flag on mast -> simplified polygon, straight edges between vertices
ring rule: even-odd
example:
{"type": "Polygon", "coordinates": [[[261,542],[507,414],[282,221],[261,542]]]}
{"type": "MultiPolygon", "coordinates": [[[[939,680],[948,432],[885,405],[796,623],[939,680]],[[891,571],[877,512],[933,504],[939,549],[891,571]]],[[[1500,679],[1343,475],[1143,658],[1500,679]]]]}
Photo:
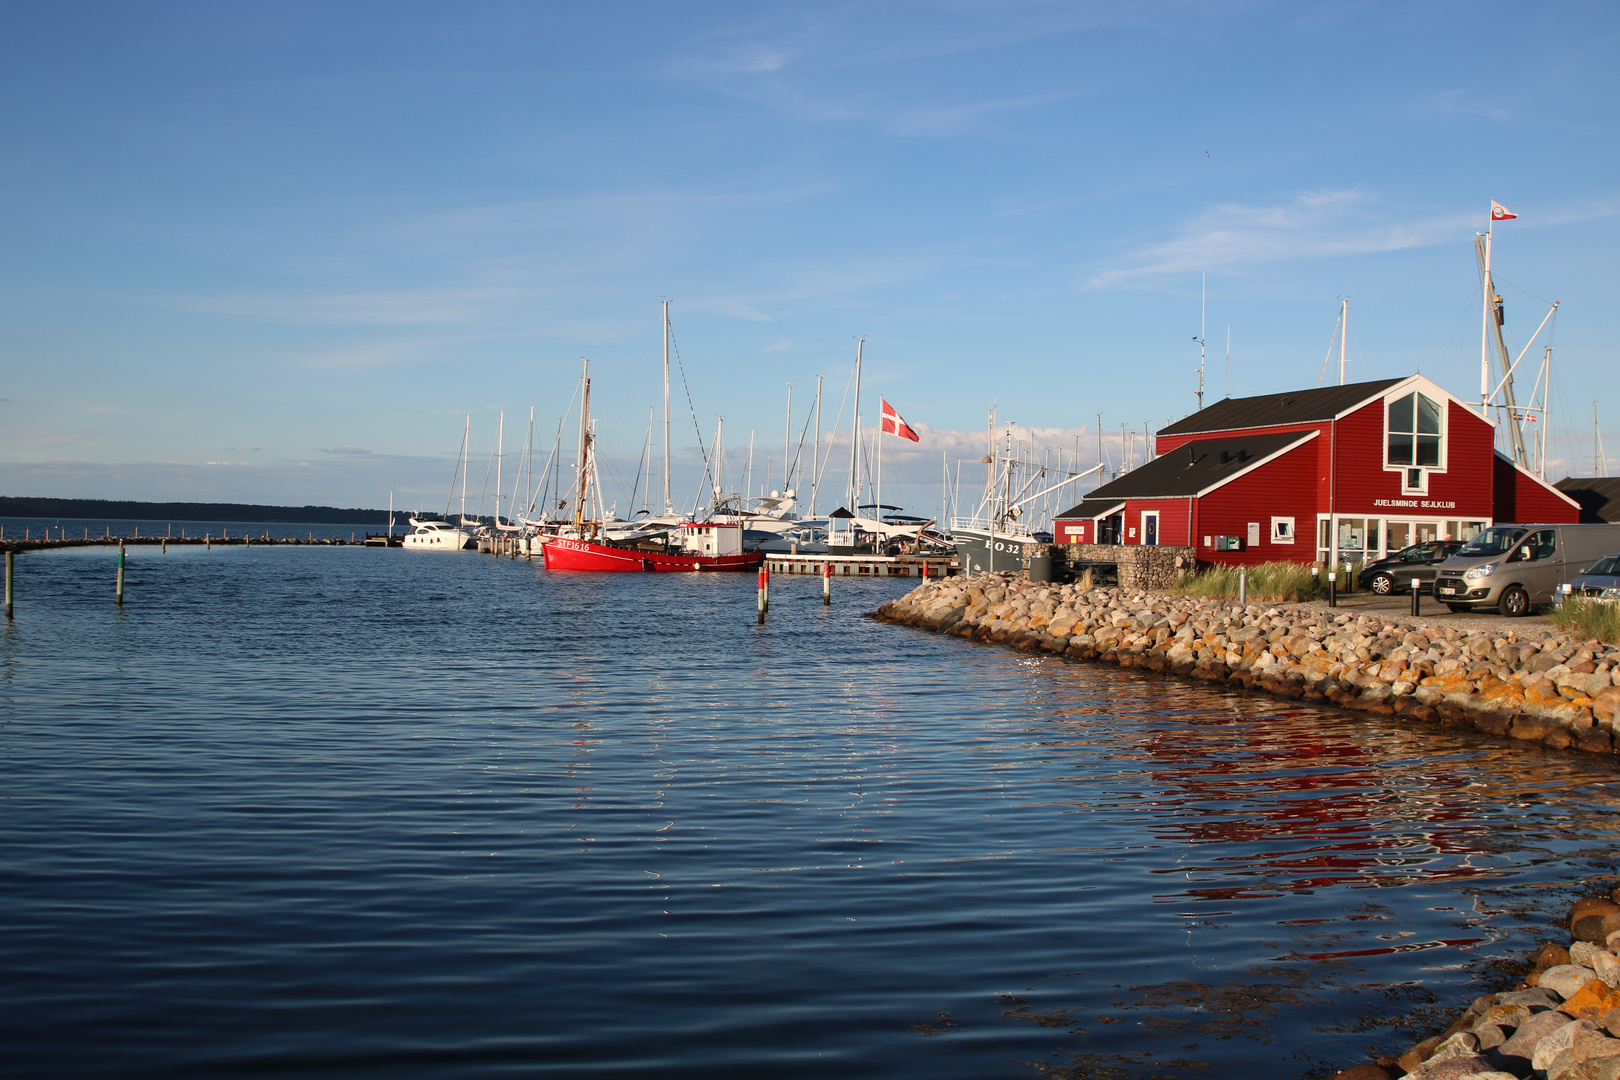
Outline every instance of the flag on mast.
{"type": "Polygon", "coordinates": [[[1491,221],[1499,221],[1515,219],[1518,215],[1512,212],[1493,199],[1491,202],[1491,210],[1490,217],[1491,221]]]}
{"type": "Polygon", "coordinates": [[[915,442],[920,441],[920,437],[903,419],[894,408],[884,399],[880,399],[882,408],[881,431],[885,433],[890,433],[915,442]]]}

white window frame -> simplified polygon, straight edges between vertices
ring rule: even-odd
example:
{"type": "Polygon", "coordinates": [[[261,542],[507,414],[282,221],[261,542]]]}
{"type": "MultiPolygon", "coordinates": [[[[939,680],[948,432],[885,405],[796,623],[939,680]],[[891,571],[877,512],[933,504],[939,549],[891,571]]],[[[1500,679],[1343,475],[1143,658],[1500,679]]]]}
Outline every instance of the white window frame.
{"type": "MultiPolygon", "coordinates": [[[[1429,491],[1429,473],[1447,473],[1449,457],[1449,421],[1450,401],[1447,396],[1435,397],[1426,394],[1420,387],[1410,386],[1404,391],[1386,395],[1382,400],[1382,440],[1380,454],[1384,471],[1399,473],[1402,495],[1427,495],[1429,491]],[[1439,405],[1440,418],[1439,447],[1439,465],[1428,466],[1392,464],[1388,461],[1390,432],[1389,419],[1390,404],[1407,396],[1425,397],[1439,405]],[[1410,471],[1419,472],[1419,484],[1415,486],[1410,484],[1410,471]]],[[[1420,413],[1418,402],[1414,399],[1414,430],[1420,413]]],[[[1414,441],[1414,463],[1417,455],[1414,441]]]]}
{"type": "Polygon", "coordinates": [[[1271,526],[1270,543],[1277,545],[1294,545],[1296,541],[1296,519],[1292,516],[1272,516],[1270,520],[1271,526]],[[1287,534],[1285,539],[1279,533],[1279,524],[1286,523],[1287,534]]]}
{"type": "Polygon", "coordinates": [[[1159,532],[1160,520],[1160,510],[1142,510],[1140,514],[1139,524],[1140,528],[1139,543],[1146,546],[1162,546],[1162,537],[1159,532]],[[1147,522],[1150,517],[1154,520],[1154,527],[1153,534],[1155,542],[1151,545],[1147,545],[1147,539],[1148,535],[1147,522]]]}

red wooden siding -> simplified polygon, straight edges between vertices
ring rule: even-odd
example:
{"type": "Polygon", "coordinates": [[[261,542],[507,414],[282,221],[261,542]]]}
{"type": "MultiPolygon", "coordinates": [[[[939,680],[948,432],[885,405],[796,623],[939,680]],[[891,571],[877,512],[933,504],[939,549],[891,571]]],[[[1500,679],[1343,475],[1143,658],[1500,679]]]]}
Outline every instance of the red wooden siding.
{"type": "Polygon", "coordinates": [[[1444,472],[1430,472],[1427,495],[1403,495],[1401,472],[1385,470],[1384,406],[1381,399],[1367,405],[1337,422],[1335,459],[1337,483],[1333,501],[1336,513],[1385,517],[1406,514],[1459,518],[1488,518],[1492,516],[1490,475],[1493,435],[1491,426],[1456,402],[1448,403],[1444,472]]]}
{"type": "Polygon", "coordinates": [[[1495,520],[1500,523],[1577,523],[1580,516],[1579,509],[1549,485],[1515,467],[1511,461],[1494,455],[1495,520]]]}
{"type": "Polygon", "coordinates": [[[1078,543],[1093,543],[1095,523],[1089,519],[1066,519],[1060,518],[1054,520],[1054,541],[1059,544],[1078,543]]]}
{"type": "Polygon", "coordinates": [[[1318,500],[1318,483],[1322,475],[1318,451],[1324,441],[1319,437],[1228,483],[1198,501],[1194,524],[1198,561],[1234,565],[1279,561],[1310,563],[1315,561],[1316,515],[1323,504],[1318,500]],[[1260,544],[1234,552],[1219,552],[1203,545],[1203,538],[1223,535],[1247,538],[1247,524],[1256,521],[1260,528],[1260,544]],[[1271,516],[1294,517],[1296,537],[1294,544],[1278,544],[1271,541],[1271,516]]]}
{"type": "Polygon", "coordinates": [[[1143,511],[1159,511],[1157,544],[1162,545],[1182,545],[1186,543],[1189,500],[1185,496],[1157,499],[1127,500],[1124,511],[1123,542],[1129,546],[1143,543],[1142,516],[1143,511]]]}

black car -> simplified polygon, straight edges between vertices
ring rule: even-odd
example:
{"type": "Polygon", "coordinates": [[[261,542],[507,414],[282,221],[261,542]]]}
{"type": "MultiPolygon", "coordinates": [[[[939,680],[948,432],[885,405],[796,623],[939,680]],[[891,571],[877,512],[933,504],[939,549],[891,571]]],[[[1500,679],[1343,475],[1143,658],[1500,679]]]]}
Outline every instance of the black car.
{"type": "Polygon", "coordinates": [[[1424,590],[1431,590],[1438,564],[1455,554],[1463,545],[1462,541],[1447,540],[1422,543],[1402,549],[1386,558],[1366,565],[1357,576],[1358,586],[1382,595],[1409,590],[1411,581],[1415,578],[1425,583],[1424,590]]]}

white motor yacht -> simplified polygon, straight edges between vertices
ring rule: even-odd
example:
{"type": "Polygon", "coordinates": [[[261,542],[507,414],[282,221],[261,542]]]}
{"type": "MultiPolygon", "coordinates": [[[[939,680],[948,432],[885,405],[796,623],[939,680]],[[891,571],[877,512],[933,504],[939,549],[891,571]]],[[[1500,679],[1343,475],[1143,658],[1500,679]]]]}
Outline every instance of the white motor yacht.
{"type": "Polygon", "coordinates": [[[471,545],[472,539],[467,533],[443,520],[419,520],[413,517],[408,520],[413,529],[403,537],[403,548],[447,551],[452,550],[461,550],[471,545]]]}

